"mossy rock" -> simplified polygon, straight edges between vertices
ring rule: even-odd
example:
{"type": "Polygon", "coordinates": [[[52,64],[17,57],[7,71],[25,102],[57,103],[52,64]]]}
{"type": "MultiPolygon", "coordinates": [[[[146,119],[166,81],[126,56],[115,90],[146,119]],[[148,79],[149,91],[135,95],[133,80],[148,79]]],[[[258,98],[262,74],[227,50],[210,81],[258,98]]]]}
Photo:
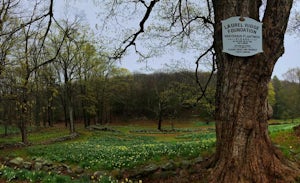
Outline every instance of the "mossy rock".
{"type": "Polygon", "coordinates": [[[8,163],[10,166],[14,166],[21,167],[23,165],[24,159],[20,157],[16,157],[16,158],[10,160],[8,163]]]}

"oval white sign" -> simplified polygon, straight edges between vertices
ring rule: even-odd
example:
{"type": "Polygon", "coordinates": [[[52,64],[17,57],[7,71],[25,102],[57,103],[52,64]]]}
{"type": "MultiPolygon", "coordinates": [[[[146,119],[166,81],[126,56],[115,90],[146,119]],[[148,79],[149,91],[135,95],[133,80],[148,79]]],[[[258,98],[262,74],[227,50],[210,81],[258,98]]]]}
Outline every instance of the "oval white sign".
{"type": "Polygon", "coordinates": [[[262,23],[255,20],[251,18],[245,17],[232,17],[222,21],[222,32],[223,48],[223,52],[236,56],[244,57],[251,56],[263,52],[262,47],[262,23]]]}

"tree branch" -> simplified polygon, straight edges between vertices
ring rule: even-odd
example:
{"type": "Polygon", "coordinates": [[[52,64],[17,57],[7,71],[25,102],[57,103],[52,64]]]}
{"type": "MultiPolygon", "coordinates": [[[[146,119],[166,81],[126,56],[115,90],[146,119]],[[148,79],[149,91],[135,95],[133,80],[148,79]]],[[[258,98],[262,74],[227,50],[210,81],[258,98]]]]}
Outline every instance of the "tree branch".
{"type": "MultiPolygon", "coordinates": [[[[52,24],[53,12],[53,1],[55,0],[51,0],[50,2],[48,14],[49,16],[48,27],[47,25],[46,31],[43,37],[43,40],[41,46],[42,49],[43,48],[46,38],[50,30],[52,24]]],[[[40,55],[41,51],[41,49],[40,50],[38,55],[40,55]]]]}
{"type": "Polygon", "coordinates": [[[159,2],[159,0],[152,0],[149,5],[150,6],[146,6],[143,2],[144,1],[139,1],[142,2],[146,7],[147,9],[143,18],[140,22],[139,25],[140,29],[135,33],[127,38],[123,43],[124,45],[127,41],[129,43],[123,48],[119,49],[120,51],[115,53],[115,55],[111,58],[116,59],[120,59],[124,54],[130,46],[135,46],[136,43],[135,42],[137,38],[140,34],[144,32],[144,28],[145,24],[149,17],[152,11],[155,4],[159,2]]]}
{"type": "Polygon", "coordinates": [[[32,68],[30,72],[32,72],[38,69],[43,66],[53,62],[54,61],[55,61],[59,54],[62,46],[67,36],[67,30],[64,34],[63,38],[60,43],[58,49],[56,50],[56,54],[50,59],[32,68]]]}
{"type": "Polygon", "coordinates": [[[197,102],[201,100],[203,97],[207,99],[206,100],[210,102],[210,98],[209,100],[206,95],[206,91],[211,80],[215,71],[216,71],[215,57],[215,53],[213,51],[214,45],[211,45],[204,53],[199,56],[196,62],[196,70],[195,72],[196,82],[198,85],[201,91],[201,95],[197,98],[197,102]],[[203,87],[200,81],[198,73],[199,69],[200,60],[205,56],[209,54],[210,52],[212,55],[212,62],[213,60],[212,69],[209,78],[205,84],[203,87]]]}
{"type": "Polygon", "coordinates": [[[30,20],[25,23],[20,24],[20,26],[8,32],[1,32],[0,34],[0,38],[1,36],[12,35],[19,31],[25,27],[26,27],[32,24],[33,23],[43,19],[47,17],[48,16],[53,17],[53,1],[55,0],[51,0],[49,8],[49,11],[45,14],[42,15],[35,18],[31,18],[30,20]]]}
{"type": "Polygon", "coordinates": [[[264,28],[263,31],[263,38],[268,38],[269,37],[273,39],[264,39],[264,47],[263,49],[266,55],[273,55],[272,62],[276,62],[276,61],[284,52],[284,44],[283,46],[284,35],[286,31],[289,17],[291,8],[293,3],[293,0],[277,0],[275,1],[268,1],[267,5],[263,19],[264,28]],[[268,48],[272,48],[273,49],[268,49],[268,48]],[[273,53],[268,53],[271,52],[273,53]]]}

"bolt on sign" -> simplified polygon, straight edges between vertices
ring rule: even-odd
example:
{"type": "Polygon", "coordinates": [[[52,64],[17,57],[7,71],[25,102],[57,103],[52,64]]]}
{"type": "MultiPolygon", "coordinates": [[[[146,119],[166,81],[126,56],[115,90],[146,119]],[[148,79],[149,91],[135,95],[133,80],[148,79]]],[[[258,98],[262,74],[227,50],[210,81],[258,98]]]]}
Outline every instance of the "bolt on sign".
{"type": "Polygon", "coordinates": [[[223,48],[223,52],[236,56],[242,57],[246,57],[255,55],[255,54],[263,52],[262,47],[262,23],[255,20],[251,18],[246,17],[242,17],[236,16],[237,17],[232,17],[222,21],[222,34],[223,48]]]}

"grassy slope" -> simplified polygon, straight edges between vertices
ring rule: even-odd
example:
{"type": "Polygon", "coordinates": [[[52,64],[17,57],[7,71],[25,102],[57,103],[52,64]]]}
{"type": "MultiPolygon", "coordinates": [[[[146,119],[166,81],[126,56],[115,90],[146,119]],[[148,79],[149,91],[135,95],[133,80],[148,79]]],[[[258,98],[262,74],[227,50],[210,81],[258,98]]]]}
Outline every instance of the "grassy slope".
{"type": "MultiPolygon", "coordinates": [[[[0,157],[13,156],[20,156],[29,159],[35,157],[41,157],[45,159],[49,159],[54,162],[70,164],[72,166],[79,165],[85,168],[89,171],[103,170],[110,171],[113,169],[130,169],[152,163],[163,163],[171,159],[175,159],[176,161],[187,160],[195,158],[200,154],[204,155],[210,155],[213,151],[213,146],[215,139],[213,123],[207,124],[195,121],[188,121],[184,122],[176,122],[174,127],[180,131],[166,133],[162,133],[156,130],[156,123],[150,122],[123,124],[113,124],[107,127],[120,131],[119,133],[105,132],[94,132],[84,129],[82,125],[77,124],[77,131],[82,135],[75,140],[47,145],[34,145],[26,148],[12,149],[0,150],[0,157]],[[142,131],[144,133],[136,133],[142,131]]],[[[283,152],[287,157],[293,160],[300,161],[297,156],[300,152],[299,138],[295,136],[292,130],[292,126],[298,124],[299,120],[295,124],[270,125],[270,133],[273,141],[283,152]]],[[[30,133],[29,138],[33,144],[38,144],[49,141],[51,139],[64,136],[68,134],[68,130],[61,125],[56,125],[55,127],[49,128],[43,128],[38,131],[30,133]]],[[[0,138],[0,144],[7,143],[16,143],[20,141],[19,135],[10,135],[12,136],[0,138]]],[[[166,121],[164,128],[170,130],[172,125],[166,121]]],[[[272,121],[272,123],[278,123],[278,121],[272,121]]]]}

